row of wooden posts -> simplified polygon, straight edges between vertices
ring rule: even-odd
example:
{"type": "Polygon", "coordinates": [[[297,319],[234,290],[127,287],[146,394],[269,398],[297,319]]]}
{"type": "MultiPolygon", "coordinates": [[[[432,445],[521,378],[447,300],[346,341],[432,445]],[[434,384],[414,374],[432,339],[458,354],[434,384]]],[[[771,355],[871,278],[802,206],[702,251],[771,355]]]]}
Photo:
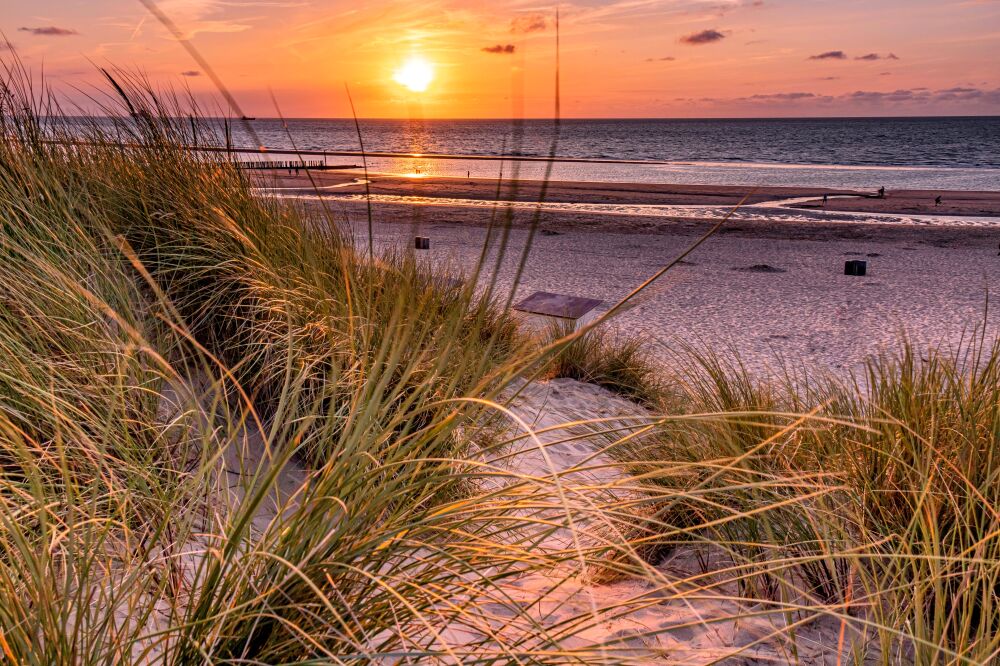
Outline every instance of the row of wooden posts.
{"type": "Polygon", "coordinates": [[[241,168],[250,169],[322,169],[326,167],[323,161],[290,160],[288,161],[241,161],[237,162],[241,168]]]}

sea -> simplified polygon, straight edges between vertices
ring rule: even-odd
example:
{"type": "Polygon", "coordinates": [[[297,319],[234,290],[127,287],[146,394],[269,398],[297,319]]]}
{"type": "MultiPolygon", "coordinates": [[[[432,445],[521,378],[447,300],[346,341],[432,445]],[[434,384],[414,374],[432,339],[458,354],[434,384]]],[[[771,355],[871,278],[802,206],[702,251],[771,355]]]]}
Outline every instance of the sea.
{"type": "MultiPolygon", "coordinates": [[[[694,183],[754,186],[815,186],[829,188],[891,188],[1000,191],[1000,117],[904,117],[896,118],[750,119],[569,119],[556,123],[551,120],[391,120],[353,119],[258,119],[232,122],[232,145],[315,151],[359,151],[401,154],[393,157],[366,157],[369,171],[409,175],[429,175],[649,183],[694,183]],[[518,161],[514,158],[553,158],[557,160],[518,161]],[[445,159],[429,159],[418,154],[446,155],[445,159]],[[506,159],[480,159],[507,155],[506,159]]],[[[362,164],[359,156],[327,156],[329,164],[362,164]]]]}

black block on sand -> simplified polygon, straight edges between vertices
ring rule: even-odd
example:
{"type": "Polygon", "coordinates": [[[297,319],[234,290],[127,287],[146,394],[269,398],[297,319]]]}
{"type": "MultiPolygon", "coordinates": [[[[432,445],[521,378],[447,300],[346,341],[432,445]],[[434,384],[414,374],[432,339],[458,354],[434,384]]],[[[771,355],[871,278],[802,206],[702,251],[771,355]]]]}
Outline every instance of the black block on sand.
{"type": "Polygon", "coordinates": [[[865,276],[867,271],[867,262],[859,260],[851,260],[845,262],[844,274],[850,276],[865,276]]]}

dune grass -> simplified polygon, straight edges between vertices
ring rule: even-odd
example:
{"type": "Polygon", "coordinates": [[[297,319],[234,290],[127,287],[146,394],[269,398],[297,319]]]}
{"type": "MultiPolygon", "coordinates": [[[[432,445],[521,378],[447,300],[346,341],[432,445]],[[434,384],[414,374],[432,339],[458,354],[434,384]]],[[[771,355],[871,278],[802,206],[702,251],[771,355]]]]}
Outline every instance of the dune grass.
{"type": "Polygon", "coordinates": [[[687,367],[676,375],[688,417],[669,419],[651,436],[617,453],[641,477],[676,494],[658,506],[654,521],[645,533],[645,549],[656,557],[685,544],[709,545],[727,559],[742,595],[779,607],[804,603],[834,606],[847,623],[857,620],[873,636],[867,659],[875,663],[993,663],[1000,654],[1000,585],[1000,506],[997,452],[1000,441],[1000,343],[978,339],[954,351],[920,350],[904,342],[899,353],[872,359],[854,379],[774,384],[754,379],[736,359],[704,350],[684,350],[687,367]],[[656,473],[665,467],[676,471],[671,475],[656,473]]]}
{"type": "MultiPolygon", "coordinates": [[[[459,461],[469,440],[458,432],[482,407],[456,398],[489,396],[499,385],[494,372],[521,342],[507,316],[465,290],[446,290],[410,257],[385,255],[373,263],[361,259],[343,236],[268,198],[255,196],[246,174],[223,160],[202,159],[179,149],[184,128],[150,93],[127,81],[119,84],[129,110],[102,123],[70,127],[23,87],[19,105],[4,108],[5,141],[0,158],[5,260],[3,294],[4,501],[0,617],[4,650],[11,659],[41,663],[157,659],[181,662],[254,659],[268,664],[316,657],[361,662],[375,654],[455,651],[438,634],[451,618],[474,626],[483,620],[452,599],[480,594],[524,564],[525,557],[478,548],[476,533],[488,527],[466,512],[470,486],[459,461]],[[308,482],[281,499],[280,521],[259,523],[260,513],[293,458],[308,468],[308,482]],[[265,461],[233,472],[229,454],[257,446],[265,461]],[[42,140],[82,138],[95,145],[67,147],[42,140]],[[133,147],[100,145],[110,138],[133,147]]],[[[528,632],[520,646],[485,637],[498,653],[529,652],[546,642],[528,632]]],[[[504,514],[503,503],[495,499],[490,513],[504,514]]]]}
{"type": "Polygon", "coordinates": [[[648,341],[637,335],[630,335],[603,327],[593,328],[578,336],[573,336],[574,328],[563,325],[556,325],[542,332],[542,341],[549,344],[568,338],[574,338],[555,353],[545,370],[547,376],[573,379],[598,385],[641,404],[656,409],[661,408],[669,395],[662,369],[653,359],[647,348],[648,341]]]}
{"type": "Polygon", "coordinates": [[[225,158],[181,150],[191,123],[179,100],[154,94],[138,80],[118,74],[101,122],[69,118],[14,65],[6,69],[0,109],[0,521],[0,653],[13,663],[644,663],[667,654],[584,638],[587,631],[651,604],[644,596],[573,610],[552,621],[511,594],[528,573],[585,582],[628,579],[666,599],[716,593],[741,603],[738,613],[786,617],[781,632],[797,652],[795,634],[820,617],[842,629],[830,639],[841,663],[990,663],[1000,651],[997,442],[1000,431],[1000,347],[980,342],[961,355],[920,355],[912,348],[874,362],[856,382],[768,385],[712,351],[684,353],[690,368],[668,373],[646,357],[641,342],[596,329],[581,336],[559,331],[540,348],[480,288],[451,286],[407,253],[359,249],[332,219],[318,218],[256,190],[252,178],[225,158]],[[604,443],[622,482],[588,489],[568,474],[526,475],[508,467],[512,448],[541,435],[496,429],[513,378],[540,372],[596,383],[642,404],[627,424],[596,419],[578,424],[604,443]],[[704,570],[673,579],[657,564],[678,551],[697,553],[704,570]],[[572,545],[550,545],[549,536],[566,532],[572,545]]]}

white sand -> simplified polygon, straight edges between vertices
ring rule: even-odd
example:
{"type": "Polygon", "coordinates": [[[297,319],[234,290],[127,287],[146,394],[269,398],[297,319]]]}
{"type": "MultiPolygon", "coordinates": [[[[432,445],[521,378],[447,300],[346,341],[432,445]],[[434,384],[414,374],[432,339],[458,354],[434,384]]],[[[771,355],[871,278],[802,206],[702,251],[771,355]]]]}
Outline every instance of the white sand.
{"type": "MultiPolygon", "coordinates": [[[[821,611],[780,613],[775,608],[740,598],[736,585],[700,576],[700,561],[724,568],[732,562],[697,545],[677,547],[649,571],[645,580],[622,579],[602,584],[584,572],[557,572],[527,576],[504,587],[512,603],[528,609],[537,621],[551,628],[576,618],[585,627],[564,643],[564,648],[599,654],[609,663],[710,664],[724,659],[726,663],[776,663],[837,664],[838,651],[846,664],[851,645],[863,639],[848,626],[841,641],[841,622],[821,611]],[[786,627],[799,622],[793,635],[786,627]]],[[[609,437],[597,435],[580,439],[580,427],[558,428],[583,418],[600,418],[648,416],[641,408],[600,388],[565,378],[527,386],[511,405],[514,432],[544,431],[516,443],[505,463],[515,480],[558,476],[564,483],[565,519],[575,519],[585,542],[590,531],[601,527],[587,521],[594,500],[609,493],[623,500],[640,492],[603,452],[609,437]]],[[[555,549],[568,547],[563,530],[538,545],[555,549]]],[[[553,522],[559,519],[560,510],[553,509],[545,516],[553,522]]],[[[503,605],[495,604],[499,616],[507,610],[503,605]]],[[[874,646],[869,646],[869,658],[877,657],[874,646]]]]}
{"type": "MultiPolygon", "coordinates": [[[[923,240],[919,227],[907,235],[886,235],[860,225],[844,227],[843,236],[860,238],[809,240],[798,227],[794,238],[782,239],[780,224],[772,234],[723,233],[713,237],[653,286],[633,308],[616,318],[616,326],[648,336],[650,349],[667,359],[667,349],[680,343],[709,345],[718,352],[728,347],[740,354],[752,370],[763,371],[784,359],[795,371],[857,369],[862,360],[885,349],[894,350],[904,332],[920,345],[954,346],[985,323],[988,342],[1000,332],[998,308],[985,315],[988,289],[1000,287],[1000,259],[995,241],[942,243],[939,236],[923,240]],[[867,277],[843,276],[844,260],[859,259],[868,261],[867,277]],[[756,272],[743,269],[764,264],[784,272],[756,272]]],[[[616,302],[688,247],[696,237],[691,232],[643,234],[563,228],[559,235],[536,234],[517,293],[518,299],[538,290],[602,299],[606,306],[616,302]]],[[[486,233],[485,227],[433,222],[447,215],[422,210],[419,225],[375,223],[378,246],[411,247],[415,233],[431,237],[431,251],[419,255],[469,274],[477,262],[486,233]]],[[[499,285],[509,289],[528,233],[515,229],[497,276],[499,285]]],[[[354,226],[361,243],[365,226],[354,226]]]]}

